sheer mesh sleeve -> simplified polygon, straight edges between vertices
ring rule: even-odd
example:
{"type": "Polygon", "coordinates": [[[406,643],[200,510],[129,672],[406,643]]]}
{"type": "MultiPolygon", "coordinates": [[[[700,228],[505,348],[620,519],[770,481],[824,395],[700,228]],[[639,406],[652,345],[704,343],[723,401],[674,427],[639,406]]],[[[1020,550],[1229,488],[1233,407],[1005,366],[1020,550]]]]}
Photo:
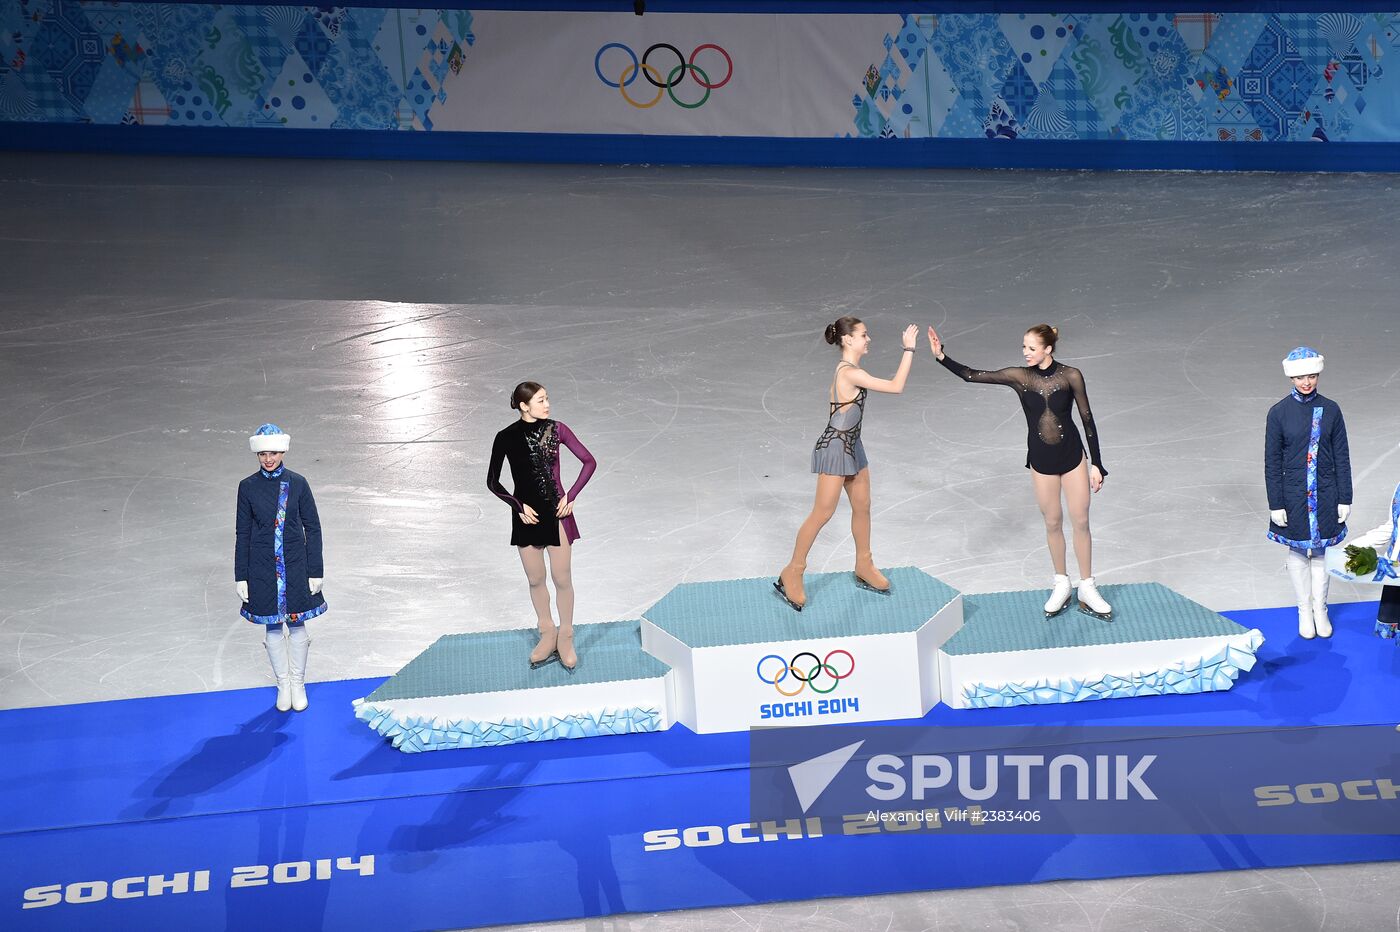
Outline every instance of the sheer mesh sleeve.
{"type": "Polygon", "coordinates": [[[1066,367],[1070,385],[1074,395],[1075,401],[1084,430],[1084,437],[1091,463],[1100,469],[1102,475],[1107,476],[1108,472],[1102,462],[1098,437],[1095,423],[1087,396],[1084,379],[1080,371],[1071,367],[1066,367]]]}
{"type": "Polygon", "coordinates": [[[521,503],[507,492],[499,480],[505,458],[505,451],[503,438],[499,433],[494,440],[488,468],[487,481],[487,488],[497,497],[509,505],[516,511],[524,511],[521,503]]]}
{"type": "Polygon", "coordinates": [[[1006,368],[994,371],[973,369],[957,362],[945,353],[944,357],[938,362],[964,381],[985,384],[995,384],[1021,388],[1025,382],[1025,371],[1018,367],[1006,368]]]}
{"type": "MultiPolygon", "coordinates": [[[[556,422],[559,441],[570,450],[573,455],[580,460],[582,467],[579,475],[567,494],[568,501],[573,502],[596,470],[596,461],[592,455],[567,426],[560,422],[556,422]]],[[[556,471],[558,467],[556,459],[556,471]]]]}

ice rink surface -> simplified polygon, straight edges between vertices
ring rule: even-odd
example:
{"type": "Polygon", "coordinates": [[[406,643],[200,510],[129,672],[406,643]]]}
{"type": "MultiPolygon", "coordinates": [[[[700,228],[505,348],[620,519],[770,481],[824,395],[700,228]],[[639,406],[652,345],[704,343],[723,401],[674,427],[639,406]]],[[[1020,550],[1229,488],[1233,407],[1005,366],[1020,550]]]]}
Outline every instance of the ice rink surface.
{"type": "MultiPolygon", "coordinates": [[[[1328,357],[1319,391],[1341,403],[1349,427],[1355,489],[1354,535],[1381,523],[1400,472],[1400,178],[1358,175],[845,171],[193,159],[0,154],[0,386],[0,706],[11,708],[271,684],[258,630],[238,616],[231,564],[236,483],[257,468],[245,438],[267,420],[294,436],[286,464],[309,478],[324,522],[327,614],[312,623],[311,680],[392,674],[441,634],[534,625],[506,508],[484,488],[491,438],[514,419],[508,393],[522,379],[544,383],[555,410],[597,457],[600,469],[576,504],[582,538],[573,552],[578,623],[635,618],[678,582],[777,573],[815,489],[808,467],[837,355],[820,334],[841,313],[863,317],[875,338],[865,366],[878,376],[895,371],[902,326],[935,324],[958,361],[986,369],[1018,364],[1024,327],[1043,321],[1061,326],[1060,359],[1084,371],[1110,477],[1092,505],[1096,575],[1103,584],[1158,580],[1216,610],[1290,604],[1282,547],[1267,541],[1262,459],[1264,413],[1290,389],[1278,361],[1297,344],[1313,345],[1328,357]]],[[[1051,569],[1025,463],[1025,423],[1011,391],[963,384],[934,362],[923,339],[905,394],[869,398],[863,435],[872,464],[875,557],[882,566],[916,565],[965,592],[1049,586],[1051,569]]],[[[586,928],[834,927],[1103,929],[1400,928],[1393,864],[963,891],[590,921],[586,928]]],[[[812,552],[811,572],[849,568],[854,554],[844,504],[812,552]]],[[[1333,583],[1332,601],[1373,600],[1375,589],[1333,583]]]]}

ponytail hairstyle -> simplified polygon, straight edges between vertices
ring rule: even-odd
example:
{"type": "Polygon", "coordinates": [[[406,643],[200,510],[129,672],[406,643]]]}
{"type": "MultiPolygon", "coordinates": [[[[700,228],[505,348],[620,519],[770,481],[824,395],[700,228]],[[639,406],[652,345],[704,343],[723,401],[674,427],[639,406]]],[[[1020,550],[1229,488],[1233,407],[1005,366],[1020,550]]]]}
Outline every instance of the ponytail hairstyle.
{"type": "Polygon", "coordinates": [[[525,381],[520,383],[514,388],[511,398],[511,406],[518,414],[520,410],[520,405],[524,404],[528,405],[534,395],[543,389],[542,385],[533,381],[525,381]]]}
{"type": "Polygon", "coordinates": [[[842,338],[851,334],[856,326],[862,323],[861,319],[851,316],[843,316],[827,326],[824,333],[825,340],[828,344],[840,347],[842,338]]]}
{"type": "Polygon", "coordinates": [[[1026,334],[1034,334],[1049,351],[1053,353],[1057,343],[1059,332],[1058,328],[1048,324],[1043,323],[1034,325],[1027,329],[1026,334]]]}

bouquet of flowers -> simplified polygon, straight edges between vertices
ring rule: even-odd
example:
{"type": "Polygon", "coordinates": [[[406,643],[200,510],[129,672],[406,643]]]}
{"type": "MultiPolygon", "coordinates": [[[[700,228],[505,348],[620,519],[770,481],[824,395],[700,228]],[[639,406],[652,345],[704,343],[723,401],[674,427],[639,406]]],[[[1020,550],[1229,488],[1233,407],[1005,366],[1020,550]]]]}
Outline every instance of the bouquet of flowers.
{"type": "Polygon", "coordinates": [[[1347,560],[1345,566],[1348,573],[1358,577],[1368,576],[1374,573],[1378,566],[1378,557],[1376,552],[1373,548],[1353,545],[1348,545],[1345,549],[1347,560]]]}

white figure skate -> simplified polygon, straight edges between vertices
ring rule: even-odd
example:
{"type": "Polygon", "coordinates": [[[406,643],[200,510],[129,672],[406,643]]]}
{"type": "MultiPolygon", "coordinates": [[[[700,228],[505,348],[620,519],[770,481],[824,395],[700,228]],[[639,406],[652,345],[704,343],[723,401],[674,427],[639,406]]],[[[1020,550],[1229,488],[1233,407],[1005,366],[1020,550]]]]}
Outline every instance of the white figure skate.
{"type": "Polygon", "coordinates": [[[1070,601],[1072,591],[1069,576],[1056,573],[1050,596],[1044,605],[1044,611],[1047,619],[1054,617],[1065,611],[1070,601]]]}
{"type": "Polygon", "coordinates": [[[1104,621],[1111,621],[1113,616],[1111,605],[1105,601],[1096,588],[1093,577],[1081,579],[1077,591],[1078,607],[1079,611],[1104,621]]]}

